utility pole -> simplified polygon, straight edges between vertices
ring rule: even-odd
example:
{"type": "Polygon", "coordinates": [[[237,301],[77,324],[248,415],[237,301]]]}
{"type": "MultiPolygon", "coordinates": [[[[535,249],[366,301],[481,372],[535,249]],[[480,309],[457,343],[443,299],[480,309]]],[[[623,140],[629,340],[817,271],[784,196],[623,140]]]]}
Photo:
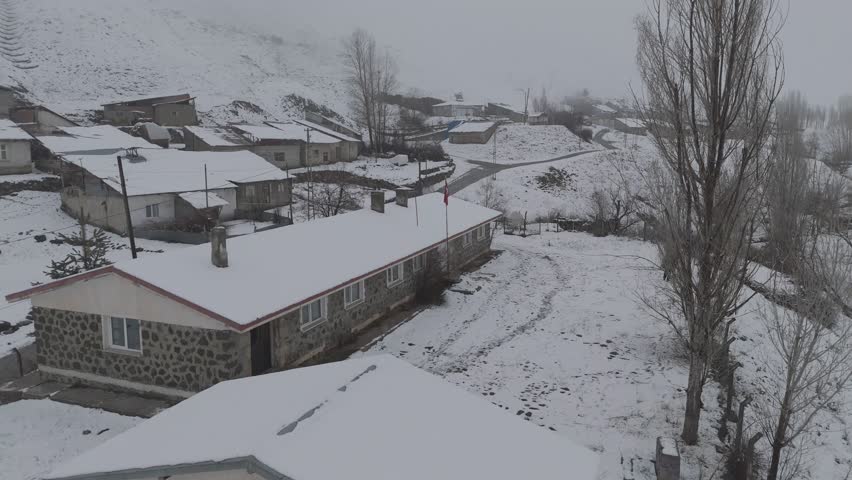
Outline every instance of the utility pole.
{"type": "Polygon", "coordinates": [[[205,162],[204,166],[204,170],[205,192],[206,208],[209,209],[209,199],[208,184],[207,167],[205,162]]]}
{"type": "Polygon", "coordinates": [[[308,183],[308,206],[307,210],[308,220],[312,219],[311,212],[313,208],[313,184],[312,169],[310,161],[310,133],[311,129],[308,127],[306,130],[306,163],[308,171],[309,182],[308,183]]]}
{"type": "Polygon", "coordinates": [[[122,159],[121,155],[117,155],[117,159],[121,185],[122,191],[123,202],[126,218],[128,234],[131,250],[132,258],[135,259],[137,258],[134,234],[126,187],[126,183],[123,168],[122,159]]]}
{"type": "Polygon", "coordinates": [[[290,218],[291,224],[295,223],[293,213],[293,184],[290,180],[289,170],[289,166],[285,163],[285,169],[286,177],[288,181],[289,195],[290,193],[289,204],[289,208],[290,218]]]}

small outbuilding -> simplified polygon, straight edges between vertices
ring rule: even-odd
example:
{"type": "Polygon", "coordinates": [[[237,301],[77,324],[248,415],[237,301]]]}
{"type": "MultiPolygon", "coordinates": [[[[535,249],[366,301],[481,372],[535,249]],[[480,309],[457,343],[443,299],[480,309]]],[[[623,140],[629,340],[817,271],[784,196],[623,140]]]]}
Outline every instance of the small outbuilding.
{"type": "Polygon", "coordinates": [[[497,126],[497,122],[466,122],[453,128],[449,132],[449,142],[455,144],[484,144],[488,142],[496,130],[497,126]]]}
{"type": "Polygon", "coordinates": [[[187,94],[153,97],[128,101],[122,101],[103,104],[103,111],[104,121],[113,125],[127,126],[146,121],[151,121],[161,126],[179,127],[199,124],[195,104],[195,98],[187,94]]]}
{"type": "Polygon", "coordinates": [[[0,175],[9,174],[21,174],[32,173],[33,169],[33,164],[31,154],[31,142],[33,138],[15,123],[8,119],[4,119],[0,118],[0,175]]]}

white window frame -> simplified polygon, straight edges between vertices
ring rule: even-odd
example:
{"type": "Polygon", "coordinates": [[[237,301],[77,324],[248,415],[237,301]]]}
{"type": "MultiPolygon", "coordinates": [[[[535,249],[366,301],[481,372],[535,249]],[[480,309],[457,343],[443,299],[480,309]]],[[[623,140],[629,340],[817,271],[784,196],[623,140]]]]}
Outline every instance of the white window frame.
{"type": "Polygon", "coordinates": [[[306,331],[326,321],[328,314],[327,296],[325,296],[306,303],[299,307],[300,317],[300,328],[302,331],[306,331]],[[305,319],[305,307],[310,308],[314,303],[319,303],[320,307],[320,316],[314,319],[305,319]]]}
{"type": "Polygon", "coordinates": [[[478,227],[474,231],[475,235],[474,236],[476,241],[483,240],[488,238],[489,228],[489,224],[486,223],[478,227]]]}
{"type": "Polygon", "coordinates": [[[154,203],[156,204],[147,205],[146,208],[146,218],[159,218],[159,204],[154,203]]]}
{"type": "Polygon", "coordinates": [[[141,354],[143,351],[142,326],[141,321],[131,318],[106,315],[102,315],[102,324],[104,347],[107,350],[123,353],[141,354]],[[128,328],[127,324],[128,320],[137,322],[139,339],[139,349],[128,347],[128,328]],[[124,345],[114,343],[112,319],[121,320],[122,322],[124,345]]]}
{"type": "Polygon", "coordinates": [[[415,273],[421,270],[425,267],[426,259],[426,253],[422,253],[413,257],[412,262],[412,268],[415,273]],[[418,264],[418,259],[419,261],[419,267],[418,264]]]}
{"type": "Polygon", "coordinates": [[[466,247],[471,245],[472,243],[472,232],[467,232],[463,234],[462,239],[462,247],[466,247]]]}
{"type": "Polygon", "coordinates": [[[323,160],[321,160],[325,163],[329,162],[329,152],[325,151],[323,153],[322,151],[322,156],[323,160]]]}
{"type": "Polygon", "coordinates": [[[401,284],[404,280],[405,275],[404,262],[400,262],[391,266],[385,270],[387,286],[392,287],[401,284]],[[398,278],[392,278],[392,271],[398,271],[398,278]]]}
{"type": "Polygon", "coordinates": [[[349,308],[359,305],[365,301],[365,288],[364,281],[362,280],[348,285],[343,289],[344,307],[348,309],[349,308]],[[358,285],[360,294],[359,298],[352,300],[352,288],[358,285]]]}
{"type": "Polygon", "coordinates": [[[286,152],[274,152],[273,154],[273,158],[275,162],[287,163],[286,162],[286,152]],[[278,159],[279,155],[281,156],[280,160],[278,159]]]}
{"type": "Polygon", "coordinates": [[[0,161],[8,161],[8,148],[7,144],[3,143],[1,144],[0,145],[0,161]]]}

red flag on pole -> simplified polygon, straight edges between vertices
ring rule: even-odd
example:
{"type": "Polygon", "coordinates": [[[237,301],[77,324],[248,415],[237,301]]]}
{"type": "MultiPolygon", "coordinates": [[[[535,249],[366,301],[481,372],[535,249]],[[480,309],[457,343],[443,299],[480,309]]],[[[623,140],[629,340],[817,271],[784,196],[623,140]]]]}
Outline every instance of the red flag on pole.
{"type": "Polygon", "coordinates": [[[449,193],[447,181],[445,179],[444,197],[443,202],[446,204],[444,205],[448,205],[449,197],[449,193]]]}

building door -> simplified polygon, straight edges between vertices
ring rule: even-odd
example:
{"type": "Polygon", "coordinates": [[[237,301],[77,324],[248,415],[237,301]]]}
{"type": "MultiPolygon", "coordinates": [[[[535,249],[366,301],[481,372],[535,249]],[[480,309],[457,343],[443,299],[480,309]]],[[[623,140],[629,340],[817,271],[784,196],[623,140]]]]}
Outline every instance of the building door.
{"type": "Polygon", "coordinates": [[[251,361],[252,375],[258,375],[267,371],[272,367],[271,346],[270,323],[266,323],[255,328],[250,332],[251,338],[251,361]]]}

